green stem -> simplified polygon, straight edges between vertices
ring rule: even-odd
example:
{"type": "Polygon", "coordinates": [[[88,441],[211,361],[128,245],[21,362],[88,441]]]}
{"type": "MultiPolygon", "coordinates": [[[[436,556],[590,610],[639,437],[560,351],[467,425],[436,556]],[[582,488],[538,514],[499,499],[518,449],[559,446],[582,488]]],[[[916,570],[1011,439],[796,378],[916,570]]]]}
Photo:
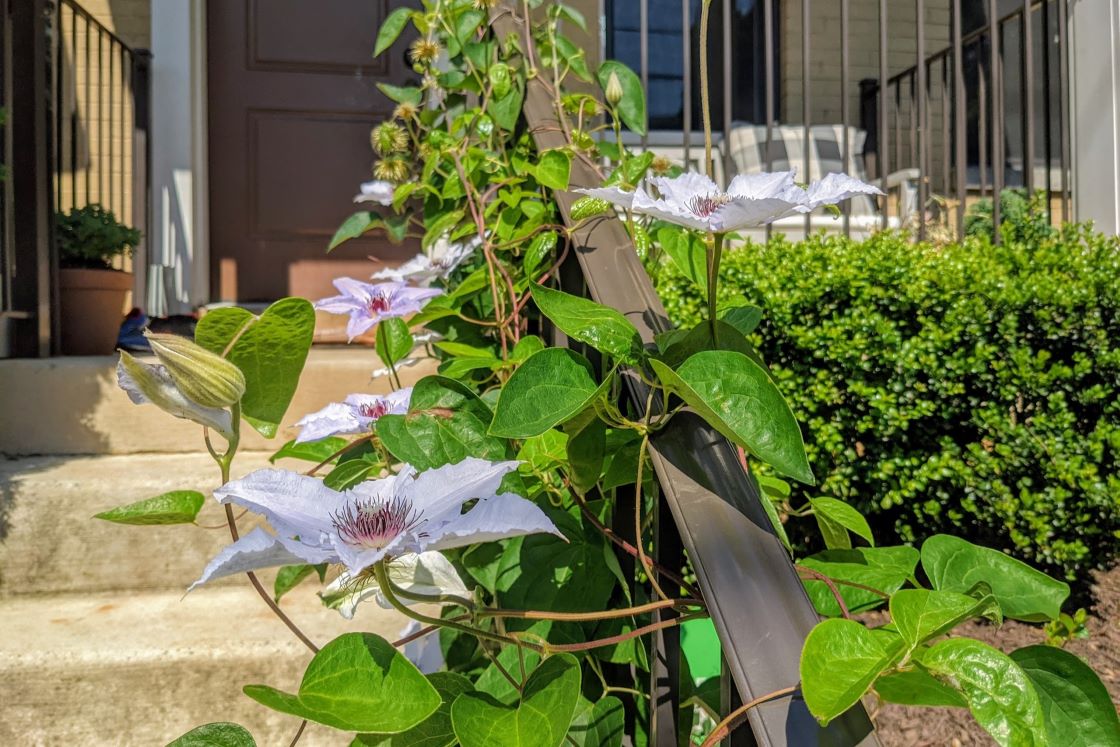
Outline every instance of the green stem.
{"type": "Polygon", "coordinates": [[[708,61],[708,34],[710,5],[712,0],[703,0],[700,24],[699,53],[700,57],[699,66],[702,114],[705,143],[705,169],[709,178],[713,178],[712,141],[712,133],[710,107],[708,61]]]}
{"type": "Polygon", "coordinates": [[[708,290],[708,317],[712,332],[713,341],[716,341],[716,332],[718,284],[718,277],[724,242],[724,234],[720,233],[709,234],[708,269],[708,276],[707,280],[708,290]]]}

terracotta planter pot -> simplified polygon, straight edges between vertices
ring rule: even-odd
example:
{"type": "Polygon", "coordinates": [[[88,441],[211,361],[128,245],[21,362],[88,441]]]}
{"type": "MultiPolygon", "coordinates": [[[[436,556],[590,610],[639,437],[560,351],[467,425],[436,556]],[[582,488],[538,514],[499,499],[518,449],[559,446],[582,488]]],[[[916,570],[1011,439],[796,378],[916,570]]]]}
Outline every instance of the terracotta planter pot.
{"type": "Polygon", "coordinates": [[[126,305],[129,292],[132,288],[132,274],[114,270],[80,269],[61,269],[59,275],[61,318],[61,347],[64,355],[107,355],[114,351],[122,319],[127,312],[126,305]]]}

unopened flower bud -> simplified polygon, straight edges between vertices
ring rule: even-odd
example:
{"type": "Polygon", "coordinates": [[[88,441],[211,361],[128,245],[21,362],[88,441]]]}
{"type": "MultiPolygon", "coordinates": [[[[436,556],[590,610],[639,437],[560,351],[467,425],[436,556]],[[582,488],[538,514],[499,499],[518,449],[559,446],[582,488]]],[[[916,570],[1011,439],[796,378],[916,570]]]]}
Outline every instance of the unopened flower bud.
{"type": "Polygon", "coordinates": [[[190,400],[205,407],[225,407],[240,401],[245,392],[246,382],[243,373],[235,364],[183,337],[177,335],[148,333],[147,338],[153,351],[164,366],[178,389],[190,400]]]}
{"type": "Polygon", "coordinates": [[[611,71],[605,90],[605,96],[607,101],[612,107],[617,106],[623,97],[624,91],[619,77],[616,72],[611,71]]]}
{"type": "Polygon", "coordinates": [[[154,404],[171,415],[196,422],[216,431],[229,441],[235,438],[231,413],[227,410],[214,407],[205,407],[187,398],[174,382],[165,366],[143,363],[126,352],[122,352],[117,369],[118,384],[135,404],[154,404]]]}

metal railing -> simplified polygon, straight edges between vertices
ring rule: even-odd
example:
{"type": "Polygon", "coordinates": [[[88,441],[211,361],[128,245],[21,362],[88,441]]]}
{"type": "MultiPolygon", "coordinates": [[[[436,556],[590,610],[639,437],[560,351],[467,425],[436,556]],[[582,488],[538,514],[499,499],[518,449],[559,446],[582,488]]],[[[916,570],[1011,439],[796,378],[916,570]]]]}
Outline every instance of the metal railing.
{"type": "MultiPolygon", "coordinates": [[[[742,468],[734,447],[700,418],[687,411],[678,414],[650,440],[649,455],[662,492],[653,519],[653,558],[668,567],[681,567],[686,552],[720,640],[723,656],[722,697],[724,713],[760,696],[797,683],[800,652],[806,635],[819,619],[787,552],[777,537],[765,511],[757,484],[742,468]]],[[[621,221],[612,217],[581,226],[573,235],[568,261],[560,270],[560,284],[567,292],[588,297],[620,311],[635,325],[647,345],[672,326],[621,221]]],[[[797,694],[752,709],[746,725],[736,730],[724,744],[811,747],[821,745],[873,747],[878,744],[868,715],[858,706],[822,728],[797,694]]],[[[681,697],[680,680],[682,656],[679,627],[658,629],[651,637],[648,734],[652,745],[674,747],[678,744],[681,697]]],[[[547,84],[539,78],[528,81],[523,114],[539,150],[565,146],[564,129],[559,125],[547,84]]],[[[614,530],[625,540],[635,543],[632,499],[615,501],[614,530]]],[[[630,400],[640,409],[647,401],[648,387],[634,372],[622,372],[630,400]]],[[[511,14],[495,11],[494,28],[500,38],[524,31],[511,14]]],[[[571,184],[596,184],[598,179],[590,165],[576,158],[572,163],[571,184]]],[[[576,193],[560,192],[555,197],[567,225],[576,193]]],[[[655,623],[676,614],[670,611],[654,613],[655,623]]],[[[633,563],[620,559],[633,578],[633,563]]],[[[533,43],[522,38],[523,49],[533,43]]]]}
{"type": "MultiPolygon", "coordinates": [[[[1066,0],[715,0],[711,33],[714,105],[720,147],[716,171],[726,183],[737,172],[794,167],[804,181],[834,164],[876,182],[889,197],[879,198],[860,228],[911,226],[922,239],[933,212],[960,235],[967,205],[1010,186],[1046,190],[1052,220],[1071,218],[1068,40],[1066,0]],[[733,151],[732,134],[749,125],[759,130],[759,157],[748,164],[733,151]],[[739,75],[732,59],[746,46],[753,49],[755,73],[739,75]],[[826,158],[819,151],[815,133],[823,127],[839,133],[829,147],[839,151],[826,158]],[[763,102],[746,121],[736,121],[736,100],[760,97],[763,102]],[[783,157],[786,143],[796,139],[800,155],[783,157]],[[751,39],[735,39],[748,15],[751,39]]],[[[683,164],[697,164],[696,45],[698,2],[669,0],[607,0],[637,18],[637,43],[616,44],[615,15],[607,12],[606,53],[636,67],[645,84],[674,64],[669,76],[683,96],[678,131],[634,138],[634,146],[660,149],[673,139],[673,152],[683,164]],[[664,47],[670,25],[679,35],[679,67],[666,48],[650,59],[650,25],[658,27],[658,43],[664,47]]],[[[842,230],[850,236],[855,224],[852,206],[843,206],[842,230]]],[[[805,215],[805,231],[830,224],[805,215]]],[[[774,227],[789,228],[801,218],[774,227]]]]}
{"type": "Polygon", "coordinates": [[[0,26],[4,42],[1,57],[0,105],[9,113],[2,134],[0,157],[9,177],[0,186],[0,356],[47,356],[58,352],[57,283],[58,254],[53,235],[54,213],[97,203],[114,213],[118,219],[141,230],[142,239],[133,261],[143,265],[150,207],[149,196],[149,53],[133,49],[74,0],[0,0],[0,26]]]}

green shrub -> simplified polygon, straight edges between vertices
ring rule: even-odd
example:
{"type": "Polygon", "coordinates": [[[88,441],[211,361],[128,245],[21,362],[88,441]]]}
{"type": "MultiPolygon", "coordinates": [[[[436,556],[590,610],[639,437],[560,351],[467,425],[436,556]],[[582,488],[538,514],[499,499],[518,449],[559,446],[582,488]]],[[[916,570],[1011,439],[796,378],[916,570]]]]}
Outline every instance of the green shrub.
{"type": "Polygon", "coordinates": [[[130,256],[142,237],[139,231],[119,222],[113,213],[97,203],[74,209],[67,213],[57,213],[55,229],[58,241],[61,266],[97,269],[111,269],[111,260],[118,256],[130,256]]]}
{"type": "MultiPolygon", "coordinates": [[[[863,242],[819,235],[799,244],[777,239],[767,246],[749,245],[726,254],[721,273],[726,294],[742,293],[767,313],[754,339],[801,422],[819,487],[801,490],[800,498],[828,495],[847,500],[869,514],[886,543],[891,532],[907,542],[945,531],[1013,552],[1073,579],[1116,558],[1120,544],[1120,477],[1116,476],[1120,445],[1120,241],[1074,225],[1031,243],[1016,241],[993,247],[984,237],[942,247],[912,244],[903,236],[887,232],[863,242]]],[[[668,266],[655,279],[671,315],[680,323],[694,322],[702,316],[700,294],[668,266]]]]}

